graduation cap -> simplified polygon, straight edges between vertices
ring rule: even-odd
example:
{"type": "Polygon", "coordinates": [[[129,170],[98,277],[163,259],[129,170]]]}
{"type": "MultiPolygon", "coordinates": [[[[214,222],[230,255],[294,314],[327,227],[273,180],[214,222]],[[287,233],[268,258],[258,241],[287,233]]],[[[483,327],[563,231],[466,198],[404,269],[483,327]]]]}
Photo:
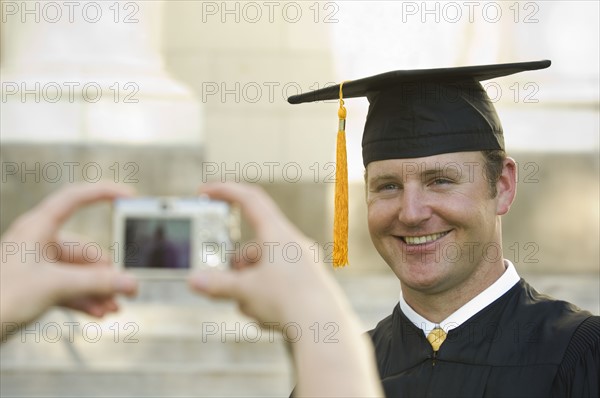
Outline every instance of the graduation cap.
{"type": "Polygon", "coordinates": [[[288,102],[292,104],[338,99],[340,103],[338,112],[339,122],[336,157],[336,180],[333,260],[336,267],[347,264],[348,208],[347,166],[345,142],[345,127],[346,111],[343,99],[366,96],[370,104],[362,140],[363,166],[378,160],[422,157],[454,152],[504,149],[502,126],[492,103],[480,82],[524,71],[548,68],[551,63],[548,59],[541,61],[432,69],[393,71],[328,87],[318,90],[289,97],[288,102]]]}

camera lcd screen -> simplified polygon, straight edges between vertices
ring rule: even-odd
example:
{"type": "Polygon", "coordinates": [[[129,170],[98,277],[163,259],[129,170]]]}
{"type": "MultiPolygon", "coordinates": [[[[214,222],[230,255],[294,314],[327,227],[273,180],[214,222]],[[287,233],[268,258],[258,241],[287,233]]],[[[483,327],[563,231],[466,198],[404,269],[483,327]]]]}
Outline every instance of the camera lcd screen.
{"type": "Polygon", "coordinates": [[[125,221],[125,239],[124,264],[126,268],[169,269],[191,269],[192,229],[192,221],[188,218],[131,218],[127,217],[125,221]]]}

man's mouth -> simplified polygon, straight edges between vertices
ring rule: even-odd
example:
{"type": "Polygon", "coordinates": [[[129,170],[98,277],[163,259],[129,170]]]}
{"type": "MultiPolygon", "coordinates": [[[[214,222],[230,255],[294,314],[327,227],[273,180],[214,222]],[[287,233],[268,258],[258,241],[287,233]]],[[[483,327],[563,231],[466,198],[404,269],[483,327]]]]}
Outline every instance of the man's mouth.
{"type": "Polygon", "coordinates": [[[408,245],[419,245],[428,243],[436,241],[441,238],[448,234],[451,230],[443,232],[426,235],[416,236],[401,236],[400,239],[408,245]]]}

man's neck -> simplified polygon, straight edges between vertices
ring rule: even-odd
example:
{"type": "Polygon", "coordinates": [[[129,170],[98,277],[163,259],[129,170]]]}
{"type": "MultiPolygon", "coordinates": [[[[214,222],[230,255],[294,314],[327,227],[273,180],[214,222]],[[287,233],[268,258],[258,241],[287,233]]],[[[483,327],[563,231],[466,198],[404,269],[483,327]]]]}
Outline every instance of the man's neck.
{"type": "Polygon", "coordinates": [[[402,284],[402,290],[404,299],[409,306],[416,312],[428,320],[435,323],[440,323],[479,294],[489,287],[500,278],[506,269],[503,261],[492,264],[487,264],[461,284],[437,293],[433,293],[416,290],[402,284]]]}

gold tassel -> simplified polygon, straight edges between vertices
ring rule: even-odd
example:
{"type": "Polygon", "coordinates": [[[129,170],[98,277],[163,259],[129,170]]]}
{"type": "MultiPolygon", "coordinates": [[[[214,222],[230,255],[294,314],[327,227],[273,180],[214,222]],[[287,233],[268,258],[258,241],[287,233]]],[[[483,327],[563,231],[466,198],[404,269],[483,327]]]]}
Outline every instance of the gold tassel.
{"type": "Polygon", "coordinates": [[[337,136],[336,155],[336,176],[335,195],[334,218],[334,228],[333,259],[334,267],[342,267],[348,264],[348,176],[347,165],[346,142],[345,132],[346,112],[344,105],[342,89],[344,82],[341,82],[339,93],[340,97],[339,101],[340,105],[338,110],[339,124],[337,136]]]}

